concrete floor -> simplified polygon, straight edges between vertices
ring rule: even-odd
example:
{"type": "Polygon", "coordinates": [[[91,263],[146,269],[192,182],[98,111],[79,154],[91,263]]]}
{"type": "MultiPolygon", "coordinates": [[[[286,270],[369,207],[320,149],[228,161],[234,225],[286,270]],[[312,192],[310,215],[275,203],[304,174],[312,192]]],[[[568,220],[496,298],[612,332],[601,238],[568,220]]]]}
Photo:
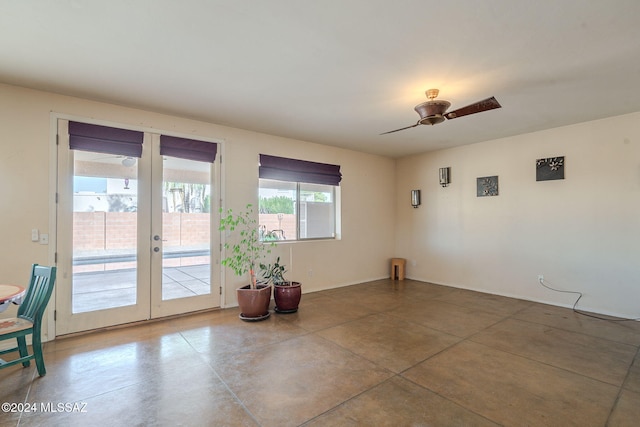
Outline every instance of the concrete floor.
{"type": "Polygon", "coordinates": [[[294,314],[272,314],[265,322],[241,322],[237,309],[220,310],[61,339],[45,344],[46,377],[38,377],[35,368],[11,367],[0,371],[0,402],[36,404],[38,411],[0,412],[0,425],[5,426],[192,426],[583,426],[637,426],[640,419],[640,322],[612,322],[581,316],[567,309],[407,280],[400,282],[383,280],[303,295],[300,310],[294,314]],[[41,404],[66,404],[80,412],[43,412],[41,404]]]}

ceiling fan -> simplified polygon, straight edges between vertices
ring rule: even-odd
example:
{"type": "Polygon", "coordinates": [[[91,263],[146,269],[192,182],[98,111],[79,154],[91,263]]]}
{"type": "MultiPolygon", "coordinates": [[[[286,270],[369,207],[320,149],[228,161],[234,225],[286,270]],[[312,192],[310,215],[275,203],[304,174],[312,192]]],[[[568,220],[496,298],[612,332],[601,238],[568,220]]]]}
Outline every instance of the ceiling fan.
{"type": "Polygon", "coordinates": [[[137,161],[136,158],[130,156],[118,155],[112,155],[108,156],[104,156],[91,159],[94,161],[97,161],[105,159],[122,159],[120,163],[124,166],[126,167],[130,167],[136,164],[137,161]]]}
{"type": "Polygon", "coordinates": [[[435,100],[439,93],[439,89],[428,89],[425,93],[429,101],[417,105],[414,109],[419,114],[420,118],[416,124],[398,129],[382,133],[381,135],[387,134],[415,127],[423,124],[434,125],[442,122],[446,119],[451,119],[502,107],[494,97],[491,97],[475,103],[466,106],[450,112],[445,111],[451,106],[450,102],[443,100],[435,100]]]}

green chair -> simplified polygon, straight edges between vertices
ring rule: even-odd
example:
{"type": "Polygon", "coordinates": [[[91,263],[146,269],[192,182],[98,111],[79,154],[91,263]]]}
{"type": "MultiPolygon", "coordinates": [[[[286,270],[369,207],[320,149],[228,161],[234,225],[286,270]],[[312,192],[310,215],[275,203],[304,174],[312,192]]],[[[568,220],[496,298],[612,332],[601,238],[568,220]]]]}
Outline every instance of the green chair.
{"type": "Polygon", "coordinates": [[[17,347],[0,351],[0,355],[19,351],[20,358],[6,362],[0,358],[0,369],[21,363],[25,367],[29,367],[31,358],[35,360],[39,376],[44,376],[46,372],[42,351],[41,336],[41,321],[52,292],[56,276],[56,267],[47,267],[33,264],[30,283],[23,301],[18,310],[16,318],[0,319],[0,341],[15,338],[17,342],[17,347]],[[29,355],[26,342],[26,335],[32,335],[32,341],[33,353],[29,355]]]}

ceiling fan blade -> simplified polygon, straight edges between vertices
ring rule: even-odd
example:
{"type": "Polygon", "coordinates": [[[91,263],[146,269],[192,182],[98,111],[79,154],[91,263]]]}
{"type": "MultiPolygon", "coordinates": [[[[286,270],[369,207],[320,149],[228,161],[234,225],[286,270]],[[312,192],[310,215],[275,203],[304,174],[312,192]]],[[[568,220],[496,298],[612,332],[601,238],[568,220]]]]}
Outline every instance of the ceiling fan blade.
{"type": "Polygon", "coordinates": [[[452,119],[468,115],[474,114],[493,109],[500,108],[502,107],[495,98],[496,97],[491,97],[486,99],[464,107],[458,109],[447,113],[444,116],[448,119],[452,119]]]}
{"type": "Polygon", "coordinates": [[[419,122],[413,125],[390,131],[382,133],[379,135],[383,135],[400,131],[412,128],[417,126],[420,124],[419,122]]]}

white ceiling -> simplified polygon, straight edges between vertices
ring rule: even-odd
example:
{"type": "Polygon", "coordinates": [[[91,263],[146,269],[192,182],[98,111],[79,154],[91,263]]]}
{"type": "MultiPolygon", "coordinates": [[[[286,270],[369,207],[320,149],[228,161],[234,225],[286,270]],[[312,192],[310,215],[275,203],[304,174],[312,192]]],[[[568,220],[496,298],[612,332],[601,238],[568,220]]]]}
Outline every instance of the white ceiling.
{"type": "Polygon", "coordinates": [[[0,0],[0,82],[156,111],[281,136],[396,157],[640,111],[640,0],[320,0],[55,0],[0,0]],[[425,89],[440,88],[440,99],[451,101],[450,111],[494,95],[504,108],[382,136],[383,132],[413,124],[419,119],[412,107],[426,100],[425,89]]]}

